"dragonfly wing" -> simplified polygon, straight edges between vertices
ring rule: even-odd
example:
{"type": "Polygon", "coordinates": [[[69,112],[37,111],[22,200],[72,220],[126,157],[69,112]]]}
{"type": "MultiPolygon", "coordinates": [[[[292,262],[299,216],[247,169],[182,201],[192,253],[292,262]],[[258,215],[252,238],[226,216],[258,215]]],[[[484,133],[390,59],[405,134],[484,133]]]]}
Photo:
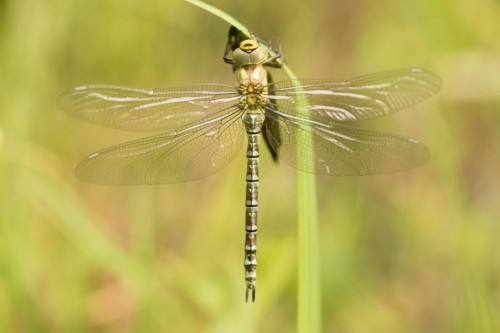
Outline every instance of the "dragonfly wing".
{"type": "Polygon", "coordinates": [[[270,131],[266,132],[270,144],[277,153],[279,159],[293,167],[302,171],[322,175],[338,176],[380,174],[396,172],[410,169],[421,165],[427,162],[429,158],[429,152],[423,144],[413,139],[382,132],[344,125],[336,123],[322,124],[301,121],[278,116],[268,111],[267,116],[273,123],[279,127],[279,136],[270,131]]]}
{"type": "Polygon", "coordinates": [[[198,85],[159,89],[145,89],[100,85],[78,87],[63,93],[58,99],[58,107],[63,111],[78,118],[96,124],[124,130],[137,131],[150,131],[171,130],[179,128],[207,117],[219,111],[233,106],[237,103],[238,97],[235,87],[220,85],[198,85]]]}
{"type": "Polygon", "coordinates": [[[427,70],[416,68],[406,68],[386,71],[344,80],[331,81],[323,80],[302,80],[295,82],[293,80],[278,82],[269,86],[270,98],[275,100],[278,105],[279,110],[290,115],[297,115],[318,121],[326,122],[333,121],[356,121],[372,119],[400,110],[420,102],[434,95],[441,88],[441,79],[435,74],[427,70]],[[308,106],[300,110],[296,110],[297,103],[306,97],[308,106]]]}
{"type": "Polygon", "coordinates": [[[233,109],[230,113],[226,112],[208,122],[195,124],[177,131],[158,135],[126,143],[99,151],[88,156],[77,166],[76,175],[82,180],[92,183],[106,185],[135,185],[173,183],[203,178],[214,173],[222,168],[235,158],[242,146],[244,129],[240,117],[241,110],[233,109]]]}

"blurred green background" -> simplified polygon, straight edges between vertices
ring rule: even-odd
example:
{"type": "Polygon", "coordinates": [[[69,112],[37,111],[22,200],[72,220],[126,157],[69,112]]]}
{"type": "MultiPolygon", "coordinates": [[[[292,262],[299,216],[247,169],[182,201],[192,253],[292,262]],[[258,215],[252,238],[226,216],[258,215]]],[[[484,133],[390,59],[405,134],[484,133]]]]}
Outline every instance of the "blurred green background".
{"type": "MultiPolygon", "coordinates": [[[[148,0],[0,0],[0,332],[294,332],[296,323],[296,171],[285,165],[274,165],[266,152],[262,154],[260,207],[258,292],[256,304],[244,304],[243,268],[245,159],[243,149],[239,158],[219,173],[199,181],[163,186],[108,187],[85,184],[75,179],[73,171],[77,162],[92,151],[144,135],[102,128],[69,117],[55,109],[57,94],[78,84],[101,83],[145,87],[157,87],[198,83],[234,83],[230,67],[222,62],[228,24],[184,1],[148,0]]],[[[407,172],[380,176],[335,178],[317,177],[320,224],[321,276],[324,332],[500,332],[500,152],[500,2],[491,0],[267,1],[210,1],[263,37],[282,47],[285,59],[300,78],[340,78],[406,66],[425,67],[441,75],[444,85],[442,91],[430,100],[395,115],[368,123],[370,127],[415,137],[427,144],[433,157],[426,166],[407,172]]],[[[284,79],[284,74],[274,70],[275,79],[284,79]]]]}

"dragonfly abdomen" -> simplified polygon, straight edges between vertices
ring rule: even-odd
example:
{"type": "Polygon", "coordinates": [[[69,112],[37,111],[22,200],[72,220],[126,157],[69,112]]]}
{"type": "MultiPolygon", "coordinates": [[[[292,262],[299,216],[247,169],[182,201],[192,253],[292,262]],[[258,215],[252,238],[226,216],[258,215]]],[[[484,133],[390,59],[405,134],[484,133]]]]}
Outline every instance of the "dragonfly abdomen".
{"type": "Polygon", "coordinates": [[[256,256],[257,246],[256,242],[257,236],[258,195],[259,181],[259,149],[258,142],[264,119],[264,114],[260,112],[253,113],[245,113],[243,120],[248,137],[247,156],[246,189],[246,197],[245,204],[246,208],[245,227],[245,258],[244,263],[245,271],[246,291],[245,298],[247,301],[251,292],[253,302],[255,300],[256,280],[256,273],[257,261],[256,256]]]}

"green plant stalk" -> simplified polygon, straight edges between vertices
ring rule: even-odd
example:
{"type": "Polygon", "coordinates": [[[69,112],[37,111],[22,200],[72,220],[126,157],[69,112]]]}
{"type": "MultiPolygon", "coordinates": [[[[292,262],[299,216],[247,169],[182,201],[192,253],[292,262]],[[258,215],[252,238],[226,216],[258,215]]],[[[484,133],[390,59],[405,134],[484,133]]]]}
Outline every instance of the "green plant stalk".
{"type": "Polygon", "coordinates": [[[251,35],[251,34],[248,28],[247,28],[233,17],[221,10],[200,0],[185,0],[188,2],[203,9],[208,12],[220,18],[244,33],[249,36],[251,35]]]}
{"type": "MultiPolygon", "coordinates": [[[[298,199],[297,203],[298,221],[298,294],[297,327],[298,332],[310,333],[321,332],[321,326],[320,269],[319,263],[318,232],[318,226],[316,198],[316,189],[315,176],[311,174],[300,172],[297,173],[297,187],[298,199]]],[[[250,30],[231,16],[217,8],[198,0],[186,0],[186,1],[207,11],[227,22],[249,36],[251,35],[250,30]]],[[[282,67],[289,78],[300,84],[296,76],[286,64],[282,63],[282,67]]],[[[300,138],[300,142],[312,143],[312,134],[304,131],[300,138]]],[[[308,101],[304,98],[297,102],[297,109],[305,109],[308,101]]],[[[301,155],[296,158],[300,159],[301,155]]]]}
{"type": "MultiPolygon", "coordinates": [[[[320,274],[318,225],[316,189],[315,175],[299,171],[297,173],[297,202],[298,224],[298,304],[297,331],[302,333],[317,332],[321,332],[321,287],[320,274]]],[[[301,139],[297,142],[303,142],[310,146],[314,144],[311,132],[302,131],[299,135],[301,139]]],[[[304,97],[297,100],[296,109],[307,109],[307,101],[304,97]]],[[[291,80],[297,80],[296,76],[286,64],[283,64],[283,68],[291,80]]],[[[303,157],[297,156],[298,161],[303,157]]],[[[300,92],[300,88],[296,89],[300,92]]],[[[299,83],[299,81],[293,81],[299,83]]]]}

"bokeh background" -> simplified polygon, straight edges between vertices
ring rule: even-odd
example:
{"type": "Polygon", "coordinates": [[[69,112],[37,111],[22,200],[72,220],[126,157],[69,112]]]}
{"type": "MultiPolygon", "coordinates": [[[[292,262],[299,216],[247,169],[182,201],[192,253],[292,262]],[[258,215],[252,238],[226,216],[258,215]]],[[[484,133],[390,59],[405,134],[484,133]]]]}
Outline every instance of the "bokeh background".
{"type": "MultiPolygon", "coordinates": [[[[283,164],[274,165],[268,153],[262,152],[259,245],[258,295],[256,304],[244,304],[243,264],[245,151],[232,164],[216,174],[200,181],[160,186],[108,187],[85,184],[75,179],[73,171],[77,162],[92,151],[144,135],[102,128],[69,117],[56,109],[55,102],[59,92],[79,84],[102,83],[144,87],[157,87],[198,83],[234,83],[230,67],[222,62],[228,24],[184,1],[158,0],[0,0],[0,332],[294,332],[296,328],[297,277],[296,171],[283,164]]],[[[429,164],[405,173],[365,177],[317,178],[320,227],[321,282],[324,332],[500,332],[500,2],[491,0],[407,0],[215,1],[209,2],[230,13],[261,37],[281,46],[286,60],[300,78],[341,78],[392,68],[412,66],[424,67],[439,73],[445,85],[437,97],[402,112],[363,125],[417,138],[427,144],[433,156],[429,164]]],[[[286,78],[279,70],[273,72],[277,80],[286,78]]]]}

